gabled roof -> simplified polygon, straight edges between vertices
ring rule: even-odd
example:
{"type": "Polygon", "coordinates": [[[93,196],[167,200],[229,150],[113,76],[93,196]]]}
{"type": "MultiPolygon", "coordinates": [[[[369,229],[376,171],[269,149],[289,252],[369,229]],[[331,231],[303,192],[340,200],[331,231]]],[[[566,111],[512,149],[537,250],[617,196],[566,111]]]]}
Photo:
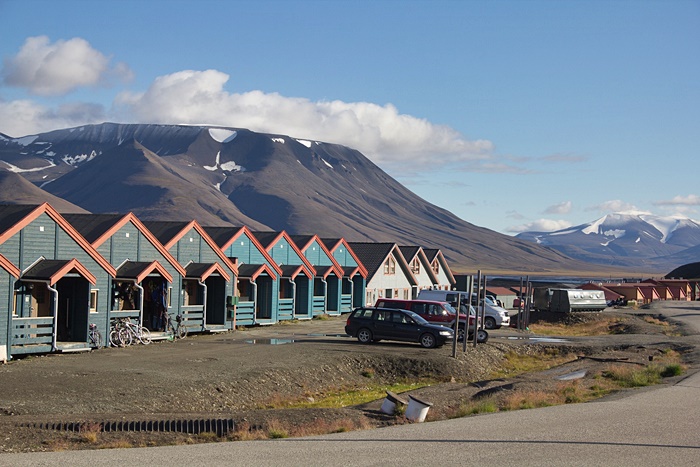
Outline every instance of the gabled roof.
{"type": "Polygon", "coordinates": [[[4,255],[0,254],[0,266],[4,269],[11,275],[16,278],[20,277],[21,272],[12,262],[7,259],[4,255]]]}
{"type": "Polygon", "coordinates": [[[266,264],[243,264],[239,266],[238,273],[239,277],[254,280],[260,275],[265,272],[272,277],[276,279],[276,275],[274,271],[266,264]]]}
{"type": "Polygon", "coordinates": [[[125,261],[117,270],[116,279],[132,279],[139,283],[143,281],[146,277],[155,272],[159,273],[164,278],[171,283],[173,282],[173,278],[165,268],[157,261],[147,262],[125,261]]]}
{"type": "Polygon", "coordinates": [[[393,254],[402,269],[413,285],[417,285],[417,281],[415,277],[411,272],[409,267],[398,246],[394,243],[353,242],[348,243],[362,263],[367,269],[368,273],[367,280],[371,280],[374,276],[382,267],[389,255],[393,254]]]}
{"type": "Polygon", "coordinates": [[[214,274],[218,274],[223,277],[226,281],[230,281],[231,278],[219,263],[213,262],[215,263],[191,263],[186,266],[186,278],[196,278],[202,281],[206,280],[210,276],[214,274]]]}
{"type": "Polygon", "coordinates": [[[306,266],[302,264],[303,265],[285,265],[281,266],[282,272],[282,277],[294,279],[300,274],[302,273],[310,278],[314,277],[316,273],[309,270],[306,266]]]}
{"type": "Polygon", "coordinates": [[[80,263],[76,258],[69,260],[51,260],[43,259],[34,264],[26,271],[22,275],[22,280],[33,281],[48,281],[51,286],[55,285],[57,282],[69,273],[77,273],[94,285],[96,284],[96,278],[87,268],[80,263]]]}
{"type": "Polygon", "coordinates": [[[338,277],[342,277],[343,273],[342,269],[324,243],[317,235],[289,235],[289,237],[296,245],[301,253],[303,254],[314,242],[317,243],[332,263],[332,271],[325,270],[322,274],[318,269],[322,266],[313,265],[317,272],[317,275],[321,275],[326,278],[331,272],[335,273],[338,277]]]}
{"type": "Polygon", "coordinates": [[[447,262],[442,253],[439,249],[427,248],[422,248],[423,252],[425,253],[426,257],[430,263],[437,259],[449,280],[450,284],[455,285],[456,281],[452,272],[447,262]]]}
{"type": "MultiPolygon", "coordinates": [[[[368,278],[368,273],[367,269],[357,256],[347,241],[343,238],[339,238],[335,239],[321,239],[321,240],[325,246],[332,255],[337,249],[344,246],[353,258],[358,265],[359,269],[358,271],[354,271],[350,274],[351,276],[358,272],[363,278],[368,278]]],[[[344,266],[343,268],[344,272],[346,270],[344,266]]]]}
{"type": "Polygon", "coordinates": [[[410,265],[413,260],[417,258],[420,261],[433,284],[439,284],[439,279],[431,266],[431,262],[425,254],[424,250],[418,246],[398,246],[407,263],[410,265]]]}
{"type": "Polygon", "coordinates": [[[168,251],[193,228],[215,253],[223,263],[235,273],[237,272],[237,267],[222,251],[218,244],[211,237],[205,229],[195,220],[187,222],[151,221],[144,221],[144,225],[154,234],[168,251]]]}
{"type": "Polygon", "coordinates": [[[294,250],[306,267],[311,273],[312,275],[316,275],[316,270],[296,244],[293,239],[286,231],[272,232],[256,232],[251,232],[265,249],[269,253],[280,240],[284,238],[294,250]]]}
{"type": "MultiPolygon", "coordinates": [[[[175,269],[180,275],[184,275],[185,271],[182,266],[163,245],[159,239],[132,213],[124,214],[68,214],[64,215],[65,219],[91,243],[94,248],[98,248],[125,225],[130,222],[141,232],[144,236],[175,269]]],[[[173,282],[171,277],[168,282],[173,282]]]]}
{"type": "MultiPolygon", "coordinates": [[[[273,276],[281,275],[281,270],[274,260],[269,254],[266,249],[257,239],[251,230],[245,226],[240,227],[203,227],[203,229],[219,248],[223,252],[235,241],[242,235],[247,235],[251,241],[271,265],[275,272],[273,276]]],[[[239,276],[240,275],[241,265],[238,265],[239,276]]]]}
{"type": "Polygon", "coordinates": [[[113,266],[103,257],[96,250],[60,213],[47,203],[29,206],[24,205],[8,205],[0,206],[0,245],[12,237],[42,214],[46,214],[58,225],[90,256],[109,274],[113,277],[116,272],[113,266]]]}

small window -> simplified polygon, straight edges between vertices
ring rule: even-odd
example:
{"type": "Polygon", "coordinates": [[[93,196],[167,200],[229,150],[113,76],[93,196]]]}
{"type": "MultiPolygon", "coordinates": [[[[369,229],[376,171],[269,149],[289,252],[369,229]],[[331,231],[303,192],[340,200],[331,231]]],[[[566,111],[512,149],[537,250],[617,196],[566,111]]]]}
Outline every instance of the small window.
{"type": "Polygon", "coordinates": [[[170,308],[172,307],[172,287],[168,287],[167,294],[167,307],[170,308]]]}
{"type": "Polygon", "coordinates": [[[17,290],[14,290],[13,292],[12,311],[12,315],[16,317],[17,315],[17,290]]]}
{"type": "Polygon", "coordinates": [[[439,272],[439,263],[437,259],[436,259],[432,262],[431,266],[434,273],[438,274],[439,272]]]}
{"type": "Polygon", "coordinates": [[[411,272],[415,275],[421,274],[420,273],[420,262],[418,258],[417,257],[413,259],[411,263],[411,272]]]}
{"type": "Polygon", "coordinates": [[[98,297],[98,289],[94,289],[90,291],[90,300],[89,311],[92,313],[96,313],[97,311],[98,297]]]}
{"type": "Polygon", "coordinates": [[[387,275],[391,275],[395,274],[396,266],[396,262],[393,257],[390,256],[385,262],[384,265],[384,274],[387,275]]]}

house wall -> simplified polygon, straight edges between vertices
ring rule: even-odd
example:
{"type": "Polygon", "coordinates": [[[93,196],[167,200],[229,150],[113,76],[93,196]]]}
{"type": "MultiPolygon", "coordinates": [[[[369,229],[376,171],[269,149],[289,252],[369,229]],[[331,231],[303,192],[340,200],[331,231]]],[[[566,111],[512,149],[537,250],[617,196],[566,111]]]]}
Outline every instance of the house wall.
{"type": "MultiPolygon", "coordinates": [[[[263,252],[257,248],[256,244],[250,238],[247,233],[244,233],[228,246],[224,252],[226,257],[237,257],[240,264],[265,264],[274,270],[276,266],[270,263],[266,258],[263,252]]],[[[270,291],[271,295],[270,306],[272,307],[271,312],[271,317],[270,321],[275,322],[277,319],[277,312],[279,300],[279,285],[277,280],[273,280],[270,291]]]]}
{"type": "Polygon", "coordinates": [[[0,362],[5,362],[8,358],[8,345],[10,340],[9,331],[9,323],[12,312],[13,289],[14,279],[9,273],[0,267],[0,362]]]}

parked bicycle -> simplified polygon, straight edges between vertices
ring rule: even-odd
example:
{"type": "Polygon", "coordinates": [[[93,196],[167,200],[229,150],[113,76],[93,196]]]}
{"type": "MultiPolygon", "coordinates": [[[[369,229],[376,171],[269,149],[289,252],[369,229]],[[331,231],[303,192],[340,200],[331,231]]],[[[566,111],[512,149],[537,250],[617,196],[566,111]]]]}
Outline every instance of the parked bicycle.
{"type": "Polygon", "coordinates": [[[97,324],[91,323],[89,325],[89,343],[92,348],[101,348],[103,345],[103,340],[101,334],[97,328],[97,324]]]}
{"type": "Polygon", "coordinates": [[[165,321],[165,331],[169,333],[174,337],[181,339],[187,337],[188,332],[187,328],[184,324],[184,321],[181,315],[177,314],[176,321],[177,325],[176,327],[169,313],[165,313],[164,319],[165,321]]]}
{"type": "Polygon", "coordinates": [[[142,344],[146,345],[150,344],[152,340],[150,331],[145,327],[140,325],[139,321],[134,322],[130,318],[119,318],[113,321],[112,328],[110,332],[110,344],[117,346],[126,346],[131,345],[135,340],[142,344]]]}

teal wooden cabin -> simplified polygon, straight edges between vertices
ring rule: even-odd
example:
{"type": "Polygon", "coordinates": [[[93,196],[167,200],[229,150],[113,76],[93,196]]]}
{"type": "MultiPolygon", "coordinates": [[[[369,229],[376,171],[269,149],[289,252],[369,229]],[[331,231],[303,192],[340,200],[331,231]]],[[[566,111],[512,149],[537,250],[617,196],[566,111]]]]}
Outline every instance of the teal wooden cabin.
{"type": "Polygon", "coordinates": [[[52,206],[45,203],[39,206],[5,205],[0,207],[0,254],[20,271],[19,277],[15,279],[11,291],[2,291],[2,311],[7,328],[5,335],[7,358],[21,354],[90,350],[88,335],[89,324],[95,324],[102,333],[108,328],[108,293],[111,280],[117,272],[52,206]]]}
{"type": "Polygon", "coordinates": [[[314,235],[292,235],[291,237],[299,249],[316,270],[314,283],[312,311],[314,317],[322,314],[335,315],[341,315],[341,286],[342,270],[318,236],[314,235]]]}
{"type": "Polygon", "coordinates": [[[345,239],[340,238],[338,239],[322,239],[324,244],[342,270],[343,274],[342,278],[341,293],[341,313],[346,313],[357,307],[365,306],[365,295],[366,281],[368,273],[366,269],[359,260],[345,239]]]}

